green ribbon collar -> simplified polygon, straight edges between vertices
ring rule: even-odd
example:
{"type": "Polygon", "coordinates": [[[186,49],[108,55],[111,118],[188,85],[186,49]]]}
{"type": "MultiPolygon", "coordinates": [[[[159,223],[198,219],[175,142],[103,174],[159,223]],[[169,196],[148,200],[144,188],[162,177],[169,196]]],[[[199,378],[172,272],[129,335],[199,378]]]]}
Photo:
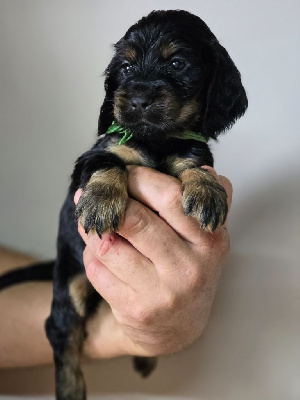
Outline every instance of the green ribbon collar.
{"type": "MultiPolygon", "coordinates": [[[[106,134],[117,133],[121,135],[123,135],[120,141],[119,140],[119,145],[122,145],[131,139],[133,135],[130,130],[124,128],[119,125],[114,121],[113,121],[111,126],[107,130],[106,134]]],[[[200,142],[207,143],[207,139],[200,133],[198,133],[191,131],[184,131],[183,133],[176,135],[172,135],[172,138],[173,137],[186,140],[195,140],[200,142]]]]}

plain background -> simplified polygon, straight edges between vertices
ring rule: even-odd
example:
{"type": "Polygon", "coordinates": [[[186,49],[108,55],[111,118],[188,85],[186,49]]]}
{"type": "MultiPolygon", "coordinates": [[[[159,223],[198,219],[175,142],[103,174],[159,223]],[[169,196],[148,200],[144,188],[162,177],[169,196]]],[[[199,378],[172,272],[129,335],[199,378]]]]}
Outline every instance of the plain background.
{"type": "MultiPolygon", "coordinates": [[[[299,27],[300,5],[299,0],[226,0],[147,1],[45,0],[0,0],[0,205],[0,243],[45,258],[54,257],[59,208],[64,198],[75,159],[95,142],[98,113],[104,95],[102,74],[112,54],[112,46],[125,32],[130,25],[153,9],[186,9],[202,17],[229,52],[241,72],[249,99],[249,109],[246,116],[216,143],[212,144],[218,172],[229,177],[235,189],[230,221],[232,251],[222,278],[208,328],[202,338],[185,351],[170,357],[162,357],[157,370],[147,381],[143,381],[131,370],[129,358],[88,364],[85,369],[90,394],[102,399],[134,399],[132,393],[142,400],[143,395],[158,399],[183,398],[206,400],[298,400],[300,396],[300,289],[299,255],[300,239],[299,209],[300,203],[299,74],[300,66],[300,40],[299,27]]],[[[0,376],[0,394],[50,395],[53,386],[52,369],[48,367],[18,371],[1,371],[0,376]]]]}

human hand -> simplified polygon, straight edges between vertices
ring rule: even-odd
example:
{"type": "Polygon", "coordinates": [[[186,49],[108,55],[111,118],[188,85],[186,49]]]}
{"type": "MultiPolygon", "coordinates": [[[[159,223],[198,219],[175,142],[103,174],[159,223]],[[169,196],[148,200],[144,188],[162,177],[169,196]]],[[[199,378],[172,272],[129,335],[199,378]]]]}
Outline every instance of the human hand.
{"type": "MultiPolygon", "coordinates": [[[[153,356],[172,353],[180,350],[189,345],[199,337],[206,326],[224,260],[229,250],[229,238],[226,225],[218,227],[213,233],[203,231],[197,221],[183,214],[181,183],[175,178],[144,167],[129,167],[129,199],[124,220],[117,233],[104,233],[101,241],[96,233],[85,234],[84,230],[79,223],[79,232],[86,244],[84,255],[84,262],[88,279],[105,300],[97,313],[88,321],[87,328],[88,336],[84,349],[85,354],[91,357],[110,357],[126,354],[145,356],[153,356]]],[[[233,188],[227,178],[217,175],[211,167],[204,167],[214,174],[227,193],[230,207],[233,188]]],[[[79,189],[74,198],[77,203],[81,193],[79,189]]]]}

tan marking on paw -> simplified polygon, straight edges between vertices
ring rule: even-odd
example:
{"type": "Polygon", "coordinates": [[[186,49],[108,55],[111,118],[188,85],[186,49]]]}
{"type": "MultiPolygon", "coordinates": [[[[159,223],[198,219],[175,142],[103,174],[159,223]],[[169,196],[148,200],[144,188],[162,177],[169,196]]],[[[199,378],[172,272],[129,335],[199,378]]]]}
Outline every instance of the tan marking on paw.
{"type": "Polygon", "coordinates": [[[116,167],[112,167],[112,168],[97,171],[94,173],[92,175],[86,186],[99,185],[97,184],[103,183],[114,186],[121,191],[123,191],[126,186],[125,184],[124,186],[124,181],[127,174],[126,171],[122,171],[120,168],[116,167]]]}
{"type": "Polygon", "coordinates": [[[184,171],[191,168],[194,168],[196,165],[195,159],[191,158],[181,158],[177,156],[168,156],[164,165],[168,174],[177,177],[184,171]]]}
{"type": "Polygon", "coordinates": [[[100,237],[105,231],[116,230],[123,220],[128,197],[127,188],[127,172],[125,169],[124,171],[117,167],[98,171],[93,174],[84,189],[76,208],[76,215],[80,222],[87,232],[95,229],[100,237]]]}
{"type": "Polygon", "coordinates": [[[207,171],[199,168],[194,168],[192,169],[188,169],[182,172],[179,177],[183,185],[183,194],[182,203],[186,214],[193,217],[201,223],[203,229],[210,232],[216,229],[218,225],[224,224],[226,217],[228,208],[227,203],[227,194],[223,187],[219,184],[214,176],[207,171]]]}
{"type": "Polygon", "coordinates": [[[185,184],[191,181],[194,185],[198,180],[198,182],[205,183],[207,182],[212,183],[217,183],[216,178],[206,170],[198,168],[190,168],[192,169],[187,169],[182,172],[180,176],[180,179],[184,185],[185,184]]]}

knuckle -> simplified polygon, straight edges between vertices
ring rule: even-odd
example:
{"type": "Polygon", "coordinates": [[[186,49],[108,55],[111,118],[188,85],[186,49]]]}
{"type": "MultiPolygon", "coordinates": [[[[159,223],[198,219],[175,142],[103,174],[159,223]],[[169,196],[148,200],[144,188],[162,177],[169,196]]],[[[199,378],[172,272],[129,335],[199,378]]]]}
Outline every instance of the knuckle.
{"type": "Polygon", "coordinates": [[[230,239],[228,234],[227,229],[222,226],[220,226],[213,234],[211,247],[213,248],[214,252],[218,253],[220,257],[221,258],[222,258],[226,257],[229,252],[230,246],[230,239]]]}
{"type": "Polygon", "coordinates": [[[170,317],[171,314],[175,309],[178,303],[176,295],[170,290],[163,292],[163,294],[159,295],[157,299],[152,302],[151,305],[139,304],[134,307],[131,312],[131,317],[135,322],[144,327],[148,327],[152,326],[157,323],[158,320],[163,320],[167,317],[170,317]]]}
{"type": "Polygon", "coordinates": [[[227,256],[230,250],[230,238],[226,229],[221,245],[221,253],[223,258],[227,256]]]}
{"type": "Polygon", "coordinates": [[[139,325],[145,326],[149,326],[151,323],[152,319],[151,314],[147,308],[141,306],[137,306],[133,309],[132,314],[132,319],[139,325]]]}
{"type": "Polygon", "coordinates": [[[207,257],[219,255],[219,256],[224,257],[229,251],[230,245],[230,241],[227,229],[223,226],[218,226],[217,229],[212,232],[207,232],[203,231],[198,243],[202,255],[208,256],[207,257]]]}
{"type": "Polygon", "coordinates": [[[172,291],[167,291],[164,295],[161,304],[162,309],[167,311],[171,311],[175,309],[177,303],[177,299],[175,295],[172,291]]]}
{"type": "Polygon", "coordinates": [[[205,283],[205,275],[201,269],[196,267],[190,267],[188,273],[187,279],[187,283],[189,291],[198,291],[205,283]]]}
{"type": "Polygon", "coordinates": [[[181,207],[182,203],[182,187],[180,183],[176,181],[173,182],[168,186],[162,199],[162,201],[163,205],[167,208],[176,208],[181,207]]]}
{"type": "Polygon", "coordinates": [[[151,221],[148,214],[143,207],[136,207],[130,214],[129,218],[125,218],[125,220],[122,226],[121,228],[120,226],[120,231],[125,230],[131,235],[134,236],[139,234],[143,232],[148,229],[151,224],[151,221]]]}
{"type": "Polygon", "coordinates": [[[219,174],[218,179],[219,182],[226,191],[229,196],[231,196],[233,192],[233,188],[232,184],[228,178],[224,176],[220,175],[219,174]]]}

